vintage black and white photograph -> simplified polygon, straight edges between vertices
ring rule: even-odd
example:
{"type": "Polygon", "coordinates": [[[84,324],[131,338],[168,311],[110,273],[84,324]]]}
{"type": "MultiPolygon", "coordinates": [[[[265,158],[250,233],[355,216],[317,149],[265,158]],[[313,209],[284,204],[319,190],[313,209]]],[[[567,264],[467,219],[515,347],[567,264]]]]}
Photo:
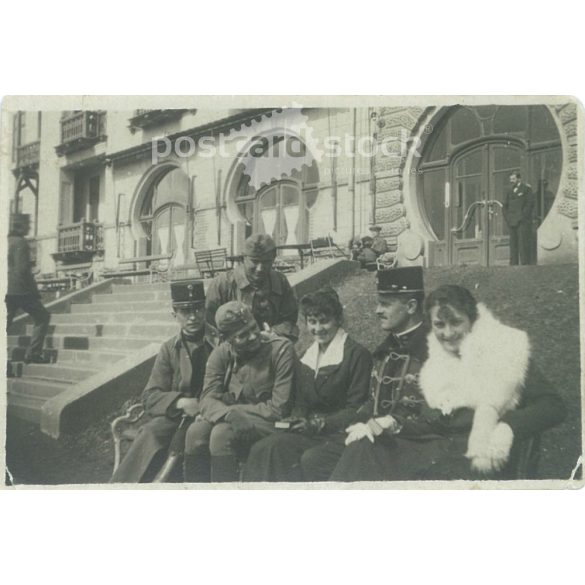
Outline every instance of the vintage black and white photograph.
{"type": "Polygon", "coordinates": [[[579,200],[583,200],[583,108],[573,97],[228,97],[57,97],[5,97],[2,108],[0,186],[6,229],[5,307],[6,311],[5,486],[53,486],[164,487],[317,488],[385,487],[574,488],[583,484],[582,389],[579,296],[579,200]]]}

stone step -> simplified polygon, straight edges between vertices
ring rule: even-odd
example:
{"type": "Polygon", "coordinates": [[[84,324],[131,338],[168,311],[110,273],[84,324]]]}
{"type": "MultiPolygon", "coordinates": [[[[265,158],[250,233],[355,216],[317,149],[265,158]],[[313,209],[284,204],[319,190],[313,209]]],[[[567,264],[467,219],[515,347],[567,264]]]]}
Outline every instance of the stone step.
{"type": "MultiPolygon", "coordinates": [[[[48,329],[48,336],[98,337],[126,336],[137,337],[144,336],[157,339],[171,337],[177,330],[177,325],[172,322],[160,322],[158,323],[126,323],[82,324],[64,324],[50,325],[48,329]]],[[[27,326],[27,334],[31,336],[33,325],[27,326]]]]}
{"type": "Polygon", "coordinates": [[[132,323],[136,322],[155,323],[171,323],[175,321],[169,308],[165,310],[136,312],[138,311],[126,311],[114,313],[109,311],[102,311],[94,313],[65,313],[52,315],[51,320],[51,325],[64,324],[80,324],[107,323],[111,322],[122,323],[132,323]]]}
{"type": "Polygon", "coordinates": [[[135,350],[124,351],[121,349],[115,352],[102,352],[95,350],[58,350],[57,357],[57,363],[67,366],[72,366],[81,367],[86,366],[98,369],[106,365],[112,364],[130,355],[135,350]]]}
{"type": "Polygon", "coordinates": [[[148,301],[139,301],[129,300],[122,302],[114,302],[94,304],[71,304],[71,314],[104,313],[132,312],[167,311],[171,312],[171,303],[169,298],[168,302],[154,300],[148,301]]]}
{"type": "MultiPolygon", "coordinates": [[[[120,349],[129,351],[133,349],[138,349],[149,343],[170,338],[172,334],[159,338],[147,338],[143,337],[131,338],[109,337],[70,336],[56,335],[48,335],[45,339],[45,349],[68,350],[91,350],[95,349],[108,351],[111,349],[115,351],[120,349]]],[[[24,348],[30,344],[30,336],[7,336],[7,342],[9,348],[19,347],[24,348]]],[[[175,326],[174,333],[178,332],[175,326]]]]}
{"type": "Polygon", "coordinates": [[[25,420],[35,424],[40,424],[41,409],[47,398],[35,396],[25,396],[17,394],[10,394],[9,392],[8,397],[7,411],[9,416],[25,420]]]}
{"type": "Polygon", "coordinates": [[[165,301],[170,302],[170,291],[140,291],[138,292],[130,291],[126,293],[106,294],[97,294],[93,296],[92,304],[97,305],[115,303],[119,303],[132,300],[132,302],[141,301],[165,301]]]}
{"type": "Polygon", "coordinates": [[[75,367],[59,363],[54,364],[29,364],[24,366],[24,376],[29,376],[38,379],[62,381],[75,382],[85,379],[98,372],[100,369],[85,367],[75,367]]]}
{"type": "MultiPolygon", "coordinates": [[[[135,350],[139,349],[150,343],[159,341],[155,339],[137,338],[100,337],[102,338],[93,338],[89,340],[89,347],[91,351],[95,350],[102,351],[108,351],[112,350],[117,351],[118,349],[135,350]]],[[[160,342],[165,341],[162,338],[160,342]]],[[[166,339],[172,336],[168,336],[166,339]]]]}
{"type": "Polygon", "coordinates": [[[12,378],[7,380],[7,384],[9,400],[11,395],[30,396],[44,399],[45,400],[55,396],[71,386],[71,381],[62,381],[58,382],[41,379],[26,376],[22,378],[12,378]]]}

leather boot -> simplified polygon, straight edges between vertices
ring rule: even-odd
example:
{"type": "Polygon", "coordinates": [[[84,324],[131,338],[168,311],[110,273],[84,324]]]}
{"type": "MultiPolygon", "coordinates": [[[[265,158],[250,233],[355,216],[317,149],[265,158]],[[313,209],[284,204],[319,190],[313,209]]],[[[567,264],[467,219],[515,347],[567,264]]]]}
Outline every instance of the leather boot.
{"type": "Polygon", "coordinates": [[[239,480],[239,466],[236,457],[232,455],[228,455],[224,456],[211,456],[211,482],[234,482],[239,480]]]}
{"type": "Polygon", "coordinates": [[[205,448],[199,449],[190,454],[185,454],[183,469],[185,482],[194,483],[210,483],[210,473],[211,459],[207,445],[205,448]]]}

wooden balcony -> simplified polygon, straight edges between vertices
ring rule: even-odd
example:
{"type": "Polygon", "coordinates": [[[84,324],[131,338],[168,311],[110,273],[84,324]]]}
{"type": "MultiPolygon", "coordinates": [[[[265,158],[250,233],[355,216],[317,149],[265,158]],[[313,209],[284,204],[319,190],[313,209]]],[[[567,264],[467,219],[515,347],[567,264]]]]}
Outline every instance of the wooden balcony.
{"type": "Polygon", "coordinates": [[[129,121],[129,127],[132,133],[139,129],[146,128],[167,122],[167,121],[176,120],[181,118],[186,109],[167,109],[159,110],[139,109],[134,111],[134,116],[129,121]]]}
{"type": "Polygon", "coordinates": [[[106,139],[105,128],[106,117],[105,112],[87,111],[78,111],[61,118],[61,143],[56,148],[56,152],[60,156],[91,147],[97,143],[106,139]]]}
{"type": "Polygon", "coordinates": [[[40,161],[40,141],[36,141],[17,147],[17,169],[37,168],[40,161]]]}
{"type": "Polygon", "coordinates": [[[52,255],[55,260],[66,262],[78,262],[89,261],[94,254],[99,253],[103,251],[103,242],[102,225],[91,222],[87,222],[83,220],[74,224],[58,226],[58,251],[52,255]]]}

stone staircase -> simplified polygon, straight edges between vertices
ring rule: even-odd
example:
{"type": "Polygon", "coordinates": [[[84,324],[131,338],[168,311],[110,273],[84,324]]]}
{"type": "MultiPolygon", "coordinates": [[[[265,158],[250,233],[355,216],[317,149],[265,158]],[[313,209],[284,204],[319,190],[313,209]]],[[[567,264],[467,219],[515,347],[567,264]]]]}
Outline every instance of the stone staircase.
{"type": "Polygon", "coordinates": [[[128,357],[147,345],[161,342],[176,334],[177,326],[171,314],[169,284],[113,284],[110,293],[94,294],[90,303],[71,304],[69,313],[52,314],[48,333],[45,343],[46,354],[54,361],[49,364],[26,364],[22,363],[25,349],[30,342],[32,324],[14,323],[7,337],[8,357],[8,370],[16,376],[7,378],[8,415],[39,423],[41,410],[46,401],[81,382],[102,373],[116,362],[128,357]]]}

